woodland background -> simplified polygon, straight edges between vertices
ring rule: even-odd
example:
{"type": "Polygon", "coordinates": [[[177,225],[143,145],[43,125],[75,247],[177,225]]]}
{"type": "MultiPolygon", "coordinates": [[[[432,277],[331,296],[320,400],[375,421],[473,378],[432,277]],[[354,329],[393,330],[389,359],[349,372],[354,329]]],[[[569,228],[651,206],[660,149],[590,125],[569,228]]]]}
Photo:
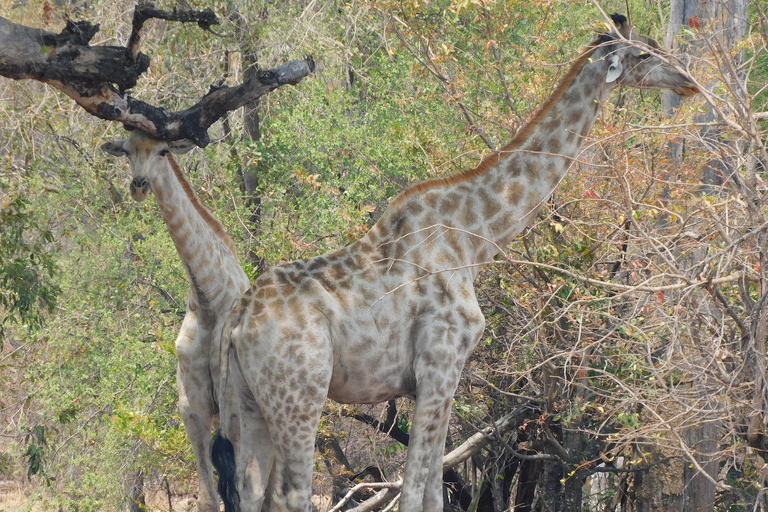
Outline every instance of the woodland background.
{"type": "MultiPolygon", "coordinates": [[[[455,400],[447,452],[498,419],[508,420],[492,441],[455,469],[446,495],[455,510],[501,511],[768,510],[768,392],[765,355],[768,338],[767,156],[768,126],[768,21],[765,3],[664,0],[588,1],[442,0],[192,1],[194,8],[212,7],[223,21],[214,34],[193,26],[151,20],[143,50],[153,61],[132,95],[168,109],[182,109],[222,79],[236,80],[252,62],[265,69],[312,54],[318,68],[296,87],[282,87],[266,96],[245,120],[241,111],[211,129],[213,143],[180,159],[196,192],[230,231],[251,278],[267,265],[315,255],[356,240],[377,220],[391,198],[412,182],[471,168],[493,147],[503,145],[547,97],[607,12],[626,12],[641,31],[690,56],[682,62],[710,93],[681,103],[656,91],[617,90],[603,109],[581,157],[531,227],[479,276],[476,289],[487,318],[487,331],[467,366],[455,400]]],[[[123,509],[184,510],[194,499],[194,462],[176,406],[174,341],[185,309],[188,281],[153,199],[137,205],[128,198],[129,168],[97,148],[124,133],[122,127],[93,118],[66,97],[35,81],[0,80],[0,510],[86,511],[123,509]]],[[[374,465],[391,481],[403,467],[410,401],[402,400],[388,406],[354,408],[328,403],[317,442],[315,493],[337,502],[352,484],[347,476],[374,465]]],[[[0,0],[0,15],[16,23],[59,31],[66,17],[101,23],[94,43],[125,45],[134,4],[124,0],[0,0]]]]}

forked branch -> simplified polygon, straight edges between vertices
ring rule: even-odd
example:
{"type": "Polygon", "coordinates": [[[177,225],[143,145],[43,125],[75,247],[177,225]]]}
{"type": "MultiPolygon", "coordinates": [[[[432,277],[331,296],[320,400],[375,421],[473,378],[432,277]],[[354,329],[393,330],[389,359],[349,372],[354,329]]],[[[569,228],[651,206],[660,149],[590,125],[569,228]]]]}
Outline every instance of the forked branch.
{"type": "Polygon", "coordinates": [[[184,110],[168,112],[161,108],[132,97],[125,92],[135,86],[139,78],[149,67],[150,58],[139,51],[140,33],[145,22],[152,17],[181,22],[194,22],[206,29],[219,21],[210,9],[199,11],[180,9],[169,11],[158,9],[150,2],[139,2],[134,13],[132,34],[126,47],[88,44],[99,30],[99,25],[84,21],[75,22],[68,20],[64,29],[58,34],[17,24],[0,17],[0,75],[16,80],[33,79],[50,85],[62,91],[91,114],[102,119],[121,122],[126,126],[140,129],[156,138],[168,141],[187,139],[202,147],[209,143],[208,128],[228,111],[233,110],[255,100],[282,85],[295,85],[314,70],[314,62],[311,57],[287,63],[272,69],[256,72],[237,87],[214,87],[194,105],[184,110]]]}

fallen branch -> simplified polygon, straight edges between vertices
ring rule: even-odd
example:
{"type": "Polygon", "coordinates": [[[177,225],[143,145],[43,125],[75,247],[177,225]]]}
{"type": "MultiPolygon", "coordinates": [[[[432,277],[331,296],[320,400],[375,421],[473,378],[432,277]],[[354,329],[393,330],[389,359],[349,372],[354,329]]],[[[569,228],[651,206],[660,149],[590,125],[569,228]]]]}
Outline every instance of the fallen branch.
{"type": "Polygon", "coordinates": [[[370,503],[390,494],[394,497],[402,486],[402,479],[394,482],[363,482],[358,484],[351,488],[341,500],[331,508],[328,512],[338,512],[352,497],[355,493],[363,489],[381,489],[381,491],[368,500],[367,500],[357,507],[352,509],[358,512],[363,512],[359,509],[367,504],[372,508],[366,509],[369,510],[388,500],[377,502],[375,506],[370,503]]]}
{"type": "Polygon", "coordinates": [[[471,436],[457,448],[444,456],[443,467],[444,472],[457,466],[493,442],[497,441],[499,437],[514,428],[518,427],[533,414],[533,409],[526,405],[523,405],[504,416],[494,424],[482,430],[471,436]]]}
{"type": "MultiPolygon", "coordinates": [[[[494,424],[479,431],[469,438],[460,446],[444,456],[443,467],[443,473],[451,470],[493,442],[497,441],[501,435],[523,424],[523,422],[534,414],[533,409],[527,405],[523,405],[504,416],[494,424]]],[[[328,512],[338,512],[354,493],[363,488],[383,488],[377,494],[346,512],[368,512],[377,508],[398,496],[402,485],[402,480],[388,483],[362,483],[351,488],[345,496],[328,512]]]]}

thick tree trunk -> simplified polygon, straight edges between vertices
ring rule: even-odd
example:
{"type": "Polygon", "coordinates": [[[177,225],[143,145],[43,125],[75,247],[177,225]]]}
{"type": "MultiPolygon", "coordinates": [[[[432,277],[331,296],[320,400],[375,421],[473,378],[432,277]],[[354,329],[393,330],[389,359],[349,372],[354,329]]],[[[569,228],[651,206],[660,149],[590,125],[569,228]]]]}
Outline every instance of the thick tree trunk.
{"type": "Polygon", "coordinates": [[[697,462],[704,468],[705,475],[689,463],[684,466],[685,498],[683,512],[705,512],[712,511],[714,507],[715,494],[716,488],[712,481],[706,476],[717,479],[718,461],[713,455],[718,451],[716,425],[712,422],[708,422],[686,431],[687,444],[696,455],[697,462]]]}
{"type": "MultiPolygon", "coordinates": [[[[263,160],[253,164],[249,158],[242,159],[238,156],[232,155],[239,161],[238,170],[241,179],[242,191],[245,197],[245,206],[248,210],[246,239],[247,243],[261,232],[261,198],[259,194],[260,175],[264,173],[263,160]]],[[[258,55],[255,49],[257,45],[257,35],[253,33],[244,17],[235,11],[230,17],[235,23],[237,34],[237,39],[241,42],[239,52],[242,57],[243,79],[247,82],[260,73],[258,62],[258,55]]],[[[243,105],[243,138],[246,145],[256,143],[261,140],[261,129],[259,108],[261,101],[257,98],[243,105]]],[[[260,273],[266,268],[266,260],[251,249],[245,256],[249,262],[260,273]]],[[[264,19],[269,15],[266,7],[260,14],[260,18],[264,19]]]]}
{"type": "Polygon", "coordinates": [[[540,504],[537,509],[548,512],[564,512],[563,488],[562,481],[566,476],[560,463],[547,461],[543,465],[543,467],[538,488],[538,500],[540,504]]]}
{"type": "MultiPolygon", "coordinates": [[[[260,176],[263,165],[261,161],[254,164],[243,163],[243,182],[246,198],[246,205],[249,209],[248,222],[248,229],[253,237],[261,231],[261,198],[258,191],[260,176]]],[[[259,99],[244,105],[244,138],[249,141],[257,143],[261,138],[259,107],[259,99]]],[[[246,53],[246,61],[254,63],[244,71],[245,80],[258,72],[257,55],[252,50],[246,53]]],[[[258,255],[253,251],[249,251],[247,257],[250,262],[260,273],[264,270],[266,262],[262,256],[258,255]]]]}
{"type": "MultiPolygon", "coordinates": [[[[745,36],[748,26],[747,22],[748,0],[671,0],[668,28],[664,43],[667,48],[688,53],[695,56],[708,52],[714,47],[727,51],[745,36]],[[690,29],[697,36],[686,36],[683,43],[679,42],[682,28],[690,29]],[[708,27],[718,27],[710,32],[708,27]]],[[[702,172],[702,180],[708,193],[723,184],[728,172],[728,163],[718,159],[712,159],[702,172]]],[[[714,126],[705,126],[700,132],[705,147],[716,148],[721,141],[722,129],[714,126]]],[[[665,111],[671,114],[680,104],[680,98],[670,91],[664,91],[662,98],[665,111]]],[[[704,113],[694,118],[697,123],[712,123],[717,120],[716,110],[708,103],[704,113]]],[[[682,155],[682,146],[673,142],[670,146],[671,157],[679,159],[682,155]]],[[[730,77],[728,87],[738,89],[736,77],[730,77]]],[[[707,85],[710,90],[721,83],[717,80],[707,85]]],[[[736,55],[737,66],[744,60],[740,56],[736,55]]],[[[720,154],[715,149],[712,154],[720,154]]],[[[742,94],[746,91],[738,91],[742,94]]]]}
{"type": "Polygon", "coordinates": [[[514,510],[517,512],[532,512],[536,493],[536,488],[539,481],[544,464],[540,461],[527,460],[522,462],[519,473],[516,493],[514,510]]]}
{"type": "Polygon", "coordinates": [[[129,512],[143,512],[148,510],[145,500],[144,491],[144,485],[143,474],[140,470],[129,476],[128,488],[129,504],[129,512]]]}
{"type": "MultiPolygon", "coordinates": [[[[563,490],[563,505],[562,510],[565,512],[582,512],[583,490],[585,482],[584,472],[577,470],[572,474],[566,475],[563,490]]],[[[580,429],[563,429],[563,446],[570,455],[575,456],[576,460],[583,460],[584,444],[584,438],[580,429]]]]}
{"type": "MultiPolygon", "coordinates": [[[[687,452],[679,462],[674,459],[652,467],[648,474],[636,477],[632,491],[635,497],[633,510],[673,510],[687,512],[710,512],[714,507],[718,462],[714,455],[718,451],[715,413],[709,414],[702,412],[693,424],[679,433],[685,441],[687,452]]],[[[669,23],[664,45],[675,53],[686,52],[694,58],[715,51],[724,56],[746,34],[748,0],[671,0],[669,23]],[[684,27],[688,33],[681,37],[684,27]]],[[[723,135],[721,127],[705,126],[699,134],[703,150],[718,157],[711,159],[702,170],[702,191],[711,194],[721,193],[722,187],[733,167],[722,155],[723,135]]],[[[680,104],[679,96],[665,91],[662,97],[665,110],[671,116],[680,104]]],[[[715,108],[707,104],[705,112],[694,119],[697,123],[707,124],[717,121],[715,108]]],[[[691,395],[700,397],[698,404],[707,404],[708,382],[697,382],[691,395]]],[[[673,162],[683,157],[684,147],[675,140],[669,144],[669,156],[673,162]]],[[[716,81],[706,85],[710,89],[724,85],[742,95],[745,91],[738,91],[737,78],[726,75],[727,85],[716,81]]],[[[678,454],[654,452],[651,457],[659,459],[678,454]]],[[[735,69],[742,60],[736,55],[735,69]]]]}

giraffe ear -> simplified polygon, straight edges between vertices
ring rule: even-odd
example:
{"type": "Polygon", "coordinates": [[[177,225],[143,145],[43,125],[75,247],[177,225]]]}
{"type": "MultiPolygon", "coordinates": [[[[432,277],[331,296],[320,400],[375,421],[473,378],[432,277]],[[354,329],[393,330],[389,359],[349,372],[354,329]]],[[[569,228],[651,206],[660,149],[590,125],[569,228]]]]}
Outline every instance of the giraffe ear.
{"type": "Polygon", "coordinates": [[[621,75],[623,70],[622,65],[618,56],[614,54],[608,57],[608,61],[609,65],[608,70],[606,77],[606,83],[611,83],[617,80],[621,75]]]}
{"type": "Polygon", "coordinates": [[[194,143],[186,139],[181,140],[173,141],[168,143],[169,149],[175,154],[181,155],[186,153],[197,146],[194,143]]]}
{"type": "Polygon", "coordinates": [[[127,153],[123,146],[126,140],[127,139],[121,139],[112,141],[105,143],[101,146],[102,150],[114,156],[126,156],[127,153]]]}

